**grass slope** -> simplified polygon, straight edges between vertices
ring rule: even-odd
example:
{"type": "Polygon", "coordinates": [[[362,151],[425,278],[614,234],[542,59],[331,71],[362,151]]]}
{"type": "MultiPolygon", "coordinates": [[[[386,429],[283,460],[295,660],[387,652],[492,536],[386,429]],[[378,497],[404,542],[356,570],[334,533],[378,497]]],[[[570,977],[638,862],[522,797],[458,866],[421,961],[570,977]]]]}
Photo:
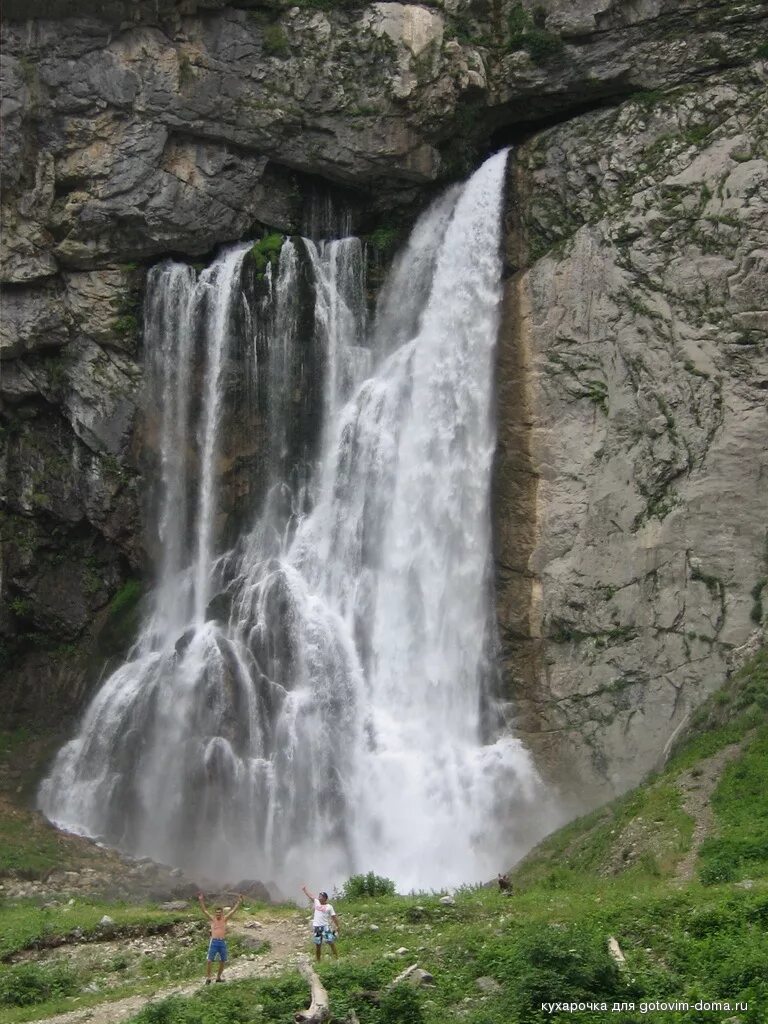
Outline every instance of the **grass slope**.
{"type": "MultiPolygon", "coordinates": [[[[734,1019],[742,1024],[765,1024],[768,1019],[768,657],[764,651],[703,707],[667,767],[641,787],[548,837],[514,872],[515,895],[506,897],[491,888],[460,891],[453,906],[442,905],[437,895],[346,899],[336,903],[343,924],[339,961],[322,961],[320,972],[330,994],[334,1020],[342,1021],[353,1008],[361,1024],[439,1024],[449,1020],[471,1024],[538,1024],[542,1022],[700,1024],[734,1019]],[[434,986],[389,986],[406,965],[416,962],[434,976],[434,986]],[[573,1013],[542,1009],[542,1003],[604,1002],[608,1010],[573,1013]],[[709,821],[705,833],[690,811],[698,778],[701,782],[709,821]],[[627,960],[621,969],[608,954],[608,937],[616,937],[627,960]],[[660,1000],[689,1002],[692,1008],[678,1012],[646,1006],[660,1000]],[[695,1009],[697,1001],[730,1002],[731,1010],[695,1009]],[[692,860],[692,878],[680,872],[686,857],[692,860]],[[736,1002],[749,1004],[747,1010],[733,1008],[736,1002]]],[[[234,982],[193,996],[150,1003],[135,1019],[136,1024],[258,1024],[286,1022],[308,1002],[307,985],[290,969],[272,980],[234,982]]],[[[0,911],[0,926],[10,911],[8,906],[0,911]]],[[[40,972],[53,968],[37,963],[40,972]]]]}
{"type": "Polygon", "coordinates": [[[67,869],[71,867],[95,867],[116,862],[116,858],[89,841],[57,831],[38,813],[30,809],[34,801],[34,793],[47,764],[62,741],[62,735],[50,731],[38,733],[28,728],[19,728],[12,731],[0,730],[0,882],[5,875],[38,880],[54,869],[67,869]]]}

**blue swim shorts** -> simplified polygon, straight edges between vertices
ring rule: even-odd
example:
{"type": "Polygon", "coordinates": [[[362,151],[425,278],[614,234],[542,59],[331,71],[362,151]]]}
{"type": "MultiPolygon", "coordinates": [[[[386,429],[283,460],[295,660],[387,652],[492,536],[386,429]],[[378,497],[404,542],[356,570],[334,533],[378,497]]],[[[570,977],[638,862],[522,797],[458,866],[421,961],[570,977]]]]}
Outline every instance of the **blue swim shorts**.
{"type": "Polygon", "coordinates": [[[227,945],[224,939],[211,938],[210,940],[207,958],[208,961],[214,961],[217,954],[222,962],[227,962],[228,957],[227,952],[227,945]]]}
{"type": "Polygon", "coordinates": [[[336,934],[329,928],[322,926],[314,926],[313,931],[313,940],[316,945],[321,945],[323,941],[332,944],[336,941],[336,934]]]}

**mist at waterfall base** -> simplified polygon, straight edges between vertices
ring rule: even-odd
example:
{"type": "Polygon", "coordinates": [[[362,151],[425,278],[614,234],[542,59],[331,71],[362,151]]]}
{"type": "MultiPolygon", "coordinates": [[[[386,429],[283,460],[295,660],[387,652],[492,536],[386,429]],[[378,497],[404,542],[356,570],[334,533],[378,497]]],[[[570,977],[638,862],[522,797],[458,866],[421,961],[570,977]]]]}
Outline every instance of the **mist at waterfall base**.
{"type": "Polygon", "coordinates": [[[154,520],[162,556],[152,607],[127,661],[105,681],[41,788],[40,807],[55,824],[210,879],[261,878],[291,894],[306,877],[337,885],[354,872],[373,870],[394,879],[401,891],[481,881],[510,864],[547,830],[545,791],[521,743],[502,731],[503,708],[495,693],[489,490],[493,451],[492,380],[501,291],[500,230],[505,155],[490,158],[465,185],[450,190],[421,217],[381,291],[374,324],[367,325],[363,249],[354,237],[323,243],[289,238],[258,290],[245,288],[248,246],[234,246],[198,276],[184,264],[165,262],[149,272],[145,334],[150,400],[159,418],[154,520]],[[239,331],[248,399],[258,405],[268,445],[258,467],[264,483],[248,528],[225,550],[220,540],[222,455],[233,347],[239,331]],[[307,422],[318,426],[312,439],[296,410],[296,395],[309,377],[316,385],[307,422]],[[310,318],[302,314],[301,294],[310,295],[310,318]]]}

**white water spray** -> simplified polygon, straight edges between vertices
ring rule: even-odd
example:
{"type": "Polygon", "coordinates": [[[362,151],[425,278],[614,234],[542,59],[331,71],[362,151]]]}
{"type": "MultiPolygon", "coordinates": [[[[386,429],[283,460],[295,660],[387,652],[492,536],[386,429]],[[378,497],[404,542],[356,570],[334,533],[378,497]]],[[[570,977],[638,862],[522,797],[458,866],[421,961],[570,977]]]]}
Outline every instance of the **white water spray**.
{"type": "Polygon", "coordinates": [[[374,329],[366,332],[362,249],[354,238],[323,244],[286,241],[267,297],[249,307],[247,320],[266,338],[264,374],[270,447],[265,499],[253,528],[230,553],[216,554],[217,455],[225,397],[224,368],[242,293],[243,248],[232,250],[195,281],[189,270],[170,263],[154,271],[149,283],[147,345],[153,354],[152,375],[162,393],[160,531],[165,550],[155,606],[127,663],[107,681],[88,710],[78,736],[63,749],[41,792],[41,807],[57,823],[210,876],[271,878],[290,891],[308,871],[337,883],[354,871],[371,869],[395,878],[400,888],[440,886],[481,879],[513,861],[542,831],[541,814],[530,809],[542,792],[528,755],[514,738],[487,736],[482,723],[493,718],[489,491],[494,435],[490,406],[500,299],[500,225],[505,156],[499,153],[422,217],[381,294],[374,329]],[[312,350],[323,369],[318,466],[309,474],[292,441],[292,398],[308,352],[297,295],[302,264],[313,282],[312,350]],[[187,506],[188,467],[180,450],[190,426],[191,336],[203,306],[206,357],[196,515],[187,506]],[[210,612],[209,600],[217,589],[229,608],[226,621],[210,612]],[[173,521],[195,536],[192,545],[173,534],[173,521]]]}

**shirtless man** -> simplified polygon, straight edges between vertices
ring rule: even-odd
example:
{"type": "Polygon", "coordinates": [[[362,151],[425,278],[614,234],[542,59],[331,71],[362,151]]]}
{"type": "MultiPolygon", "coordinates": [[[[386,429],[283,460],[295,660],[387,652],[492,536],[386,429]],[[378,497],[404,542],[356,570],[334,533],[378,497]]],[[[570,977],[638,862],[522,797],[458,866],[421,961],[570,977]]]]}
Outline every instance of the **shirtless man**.
{"type": "Polygon", "coordinates": [[[209,912],[205,904],[204,896],[202,892],[197,895],[202,911],[210,921],[210,931],[211,935],[206,962],[206,985],[211,984],[211,975],[212,963],[218,954],[219,960],[215,982],[223,982],[223,970],[228,958],[226,940],[227,922],[236,912],[242,901],[242,896],[238,895],[235,906],[225,915],[222,907],[215,907],[213,915],[209,912]]]}
{"type": "Polygon", "coordinates": [[[310,901],[312,901],[314,910],[313,923],[313,939],[315,946],[316,959],[320,961],[323,941],[329,946],[334,957],[338,956],[335,944],[339,929],[338,918],[332,905],[328,904],[328,893],[321,891],[316,898],[304,885],[302,890],[310,901]]]}

